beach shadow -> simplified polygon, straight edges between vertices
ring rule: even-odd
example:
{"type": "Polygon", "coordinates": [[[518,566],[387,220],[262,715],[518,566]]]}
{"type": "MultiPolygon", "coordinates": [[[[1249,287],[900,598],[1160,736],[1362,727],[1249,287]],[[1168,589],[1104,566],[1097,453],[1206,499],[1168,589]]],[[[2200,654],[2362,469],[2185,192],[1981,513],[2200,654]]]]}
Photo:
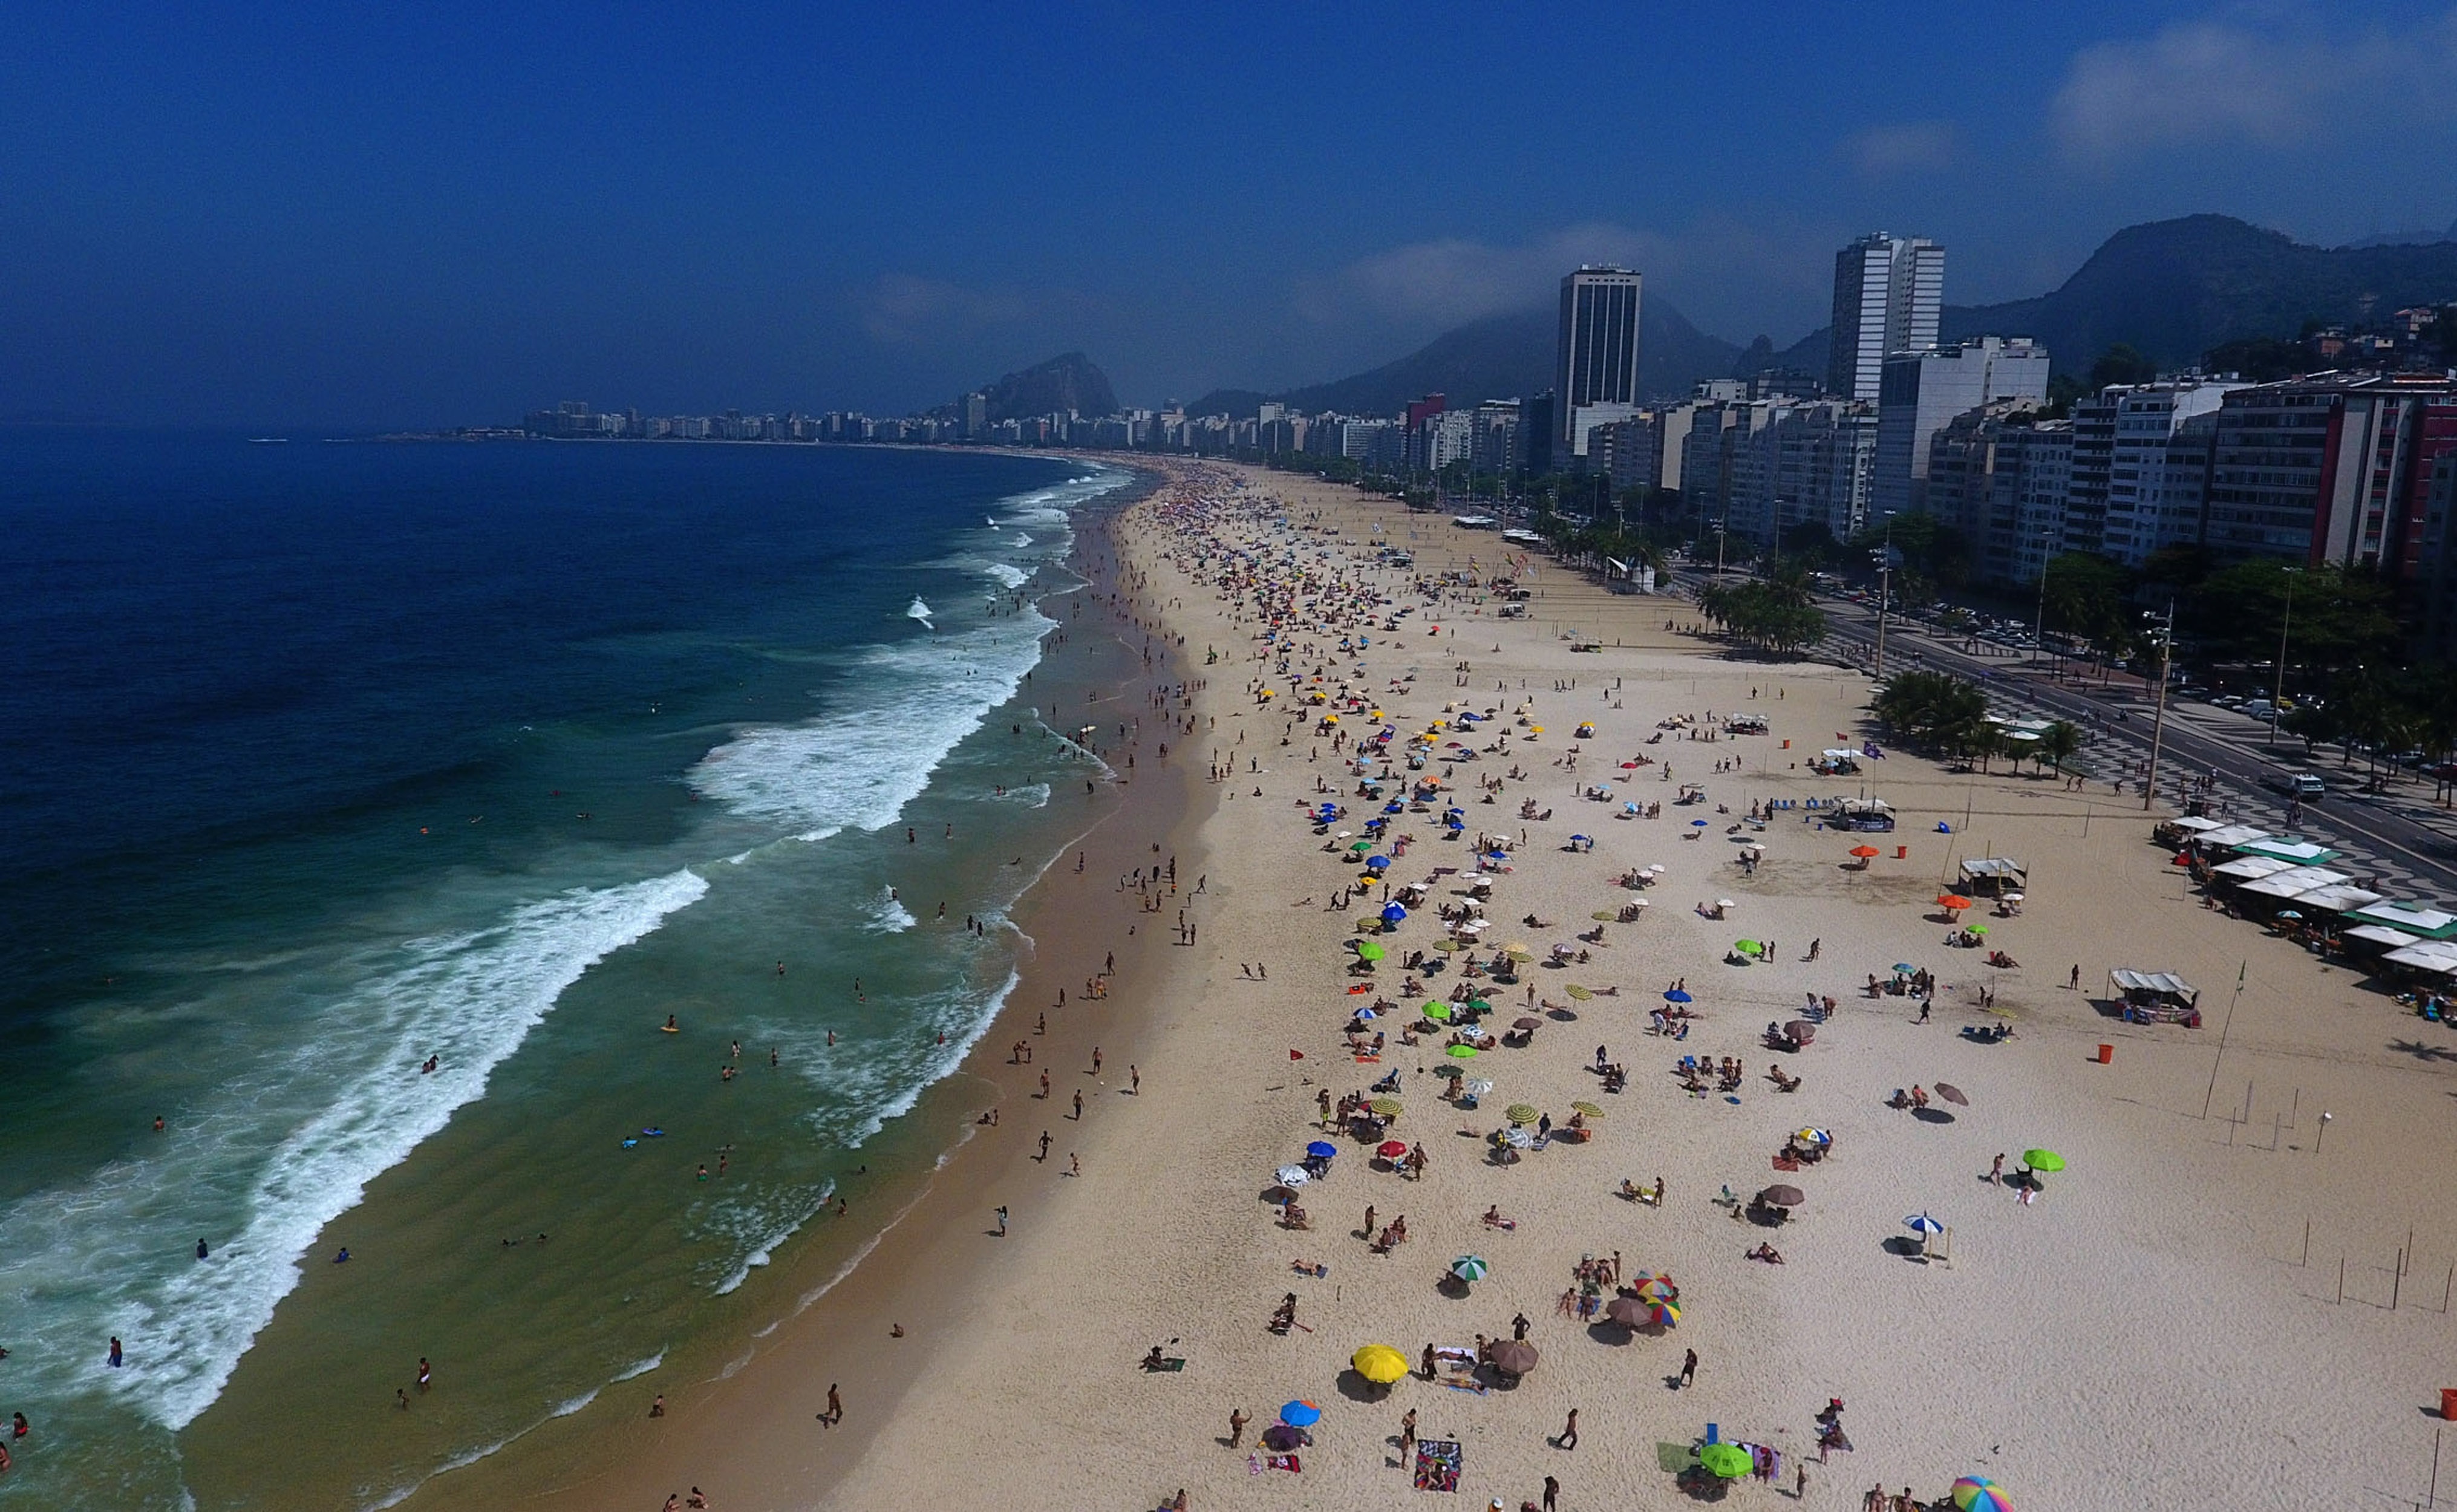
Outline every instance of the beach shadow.
{"type": "Polygon", "coordinates": [[[1629,1326],[1607,1318],[1599,1318],[1588,1325],[1586,1331],[1590,1339],[1601,1344],[1617,1346],[1629,1344],[1635,1341],[1638,1332],[1629,1326]]]}
{"type": "Polygon", "coordinates": [[[1373,1384],[1352,1368],[1341,1371],[1335,1380],[1335,1388],[1343,1398],[1363,1404],[1378,1404],[1388,1399],[1392,1393],[1391,1388],[1373,1384]]]}
{"type": "Polygon", "coordinates": [[[2393,1040],[2388,1043],[2388,1049],[2428,1062],[2457,1062],[2457,1051],[2445,1046],[2413,1040],[2393,1040]]]}
{"type": "Polygon", "coordinates": [[[1928,1258],[1917,1239],[1896,1235],[1882,1240],[1882,1247],[1888,1253],[1922,1264],[1928,1263],[1928,1258]]]}
{"type": "Polygon", "coordinates": [[[1911,1115],[1915,1120],[1933,1125],[1951,1124],[1956,1121],[1954,1115],[1941,1108],[1931,1107],[1913,1109],[1911,1115]]]}
{"type": "Polygon", "coordinates": [[[1556,1007],[1547,1010],[1547,1016],[1558,1022],[1566,1023],[1578,1021],[1579,1016],[1577,1012],[1568,1008],[1556,1007]]]}

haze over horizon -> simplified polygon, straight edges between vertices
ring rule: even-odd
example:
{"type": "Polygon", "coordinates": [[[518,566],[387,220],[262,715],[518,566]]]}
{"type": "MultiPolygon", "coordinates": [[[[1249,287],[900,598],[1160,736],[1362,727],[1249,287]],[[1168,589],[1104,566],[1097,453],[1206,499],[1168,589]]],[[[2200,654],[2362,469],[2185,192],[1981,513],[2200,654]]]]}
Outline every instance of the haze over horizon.
{"type": "Polygon", "coordinates": [[[1835,247],[1871,228],[1942,239],[1953,303],[2016,299],[2052,288],[2124,224],[2213,210],[2326,245],[2457,218],[2457,184],[2436,169],[2457,152],[2457,7],[2408,0],[2346,11],[2278,3],[1988,8],[1930,15],[1805,10],[1790,17],[1554,11],[1529,18],[1441,4],[1261,24],[1244,8],[1166,18],[1109,4],[1045,17],[984,10],[936,18],[729,9],[672,18],[618,10],[579,28],[507,30],[473,8],[384,18],[108,7],[22,13],[0,67],[0,130],[14,170],[1,185],[0,418],[43,412],[138,423],[379,427],[499,422],[567,397],[658,412],[760,407],[904,412],[1067,348],[1089,352],[1129,404],[1322,380],[1383,362],[1468,319],[1538,300],[1579,260],[1623,260],[1704,331],[1786,344],[1825,321],[1835,247]]]}

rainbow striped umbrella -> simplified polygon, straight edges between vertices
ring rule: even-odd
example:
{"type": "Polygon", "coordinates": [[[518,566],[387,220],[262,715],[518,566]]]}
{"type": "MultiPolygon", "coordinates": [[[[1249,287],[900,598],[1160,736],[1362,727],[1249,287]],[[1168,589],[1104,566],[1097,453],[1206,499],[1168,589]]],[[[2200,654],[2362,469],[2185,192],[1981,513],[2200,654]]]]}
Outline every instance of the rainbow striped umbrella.
{"type": "Polygon", "coordinates": [[[2013,1512],[2013,1503],[1993,1481],[1984,1477],[1966,1476],[1953,1482],[1951,1495],[1956,1512],[2013,1512]]]}

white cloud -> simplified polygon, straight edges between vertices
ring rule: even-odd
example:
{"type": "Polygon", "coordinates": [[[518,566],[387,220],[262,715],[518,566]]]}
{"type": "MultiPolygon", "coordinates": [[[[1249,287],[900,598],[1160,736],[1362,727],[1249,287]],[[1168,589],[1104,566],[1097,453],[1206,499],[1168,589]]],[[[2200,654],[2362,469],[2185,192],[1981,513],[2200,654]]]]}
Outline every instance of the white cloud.
{"type": "Polygon", "coordinates": [[[1362,316],[1413,330],[1431,331],[1552,299],[1562,275],[1582,263],[1610,262],[1636,269],[1646,277],[1648,290],[1669,296],[1689,317],[1711,329],[1718,320],[1762,321],[1767,308],[1794,302],[1790,295],[1820,301],[1831,262],[1798,255],[1804,234],[1813,246],[1837,236],[1831,229],[1769,228],[1730,218],[1705,218],[1675,234],[1600,222],[1579,223],[1516,245],[1452,238],[1408,244],[1366,257],[1330,274],[1305,277],[1297,280],[1295,301],[1299,315],[1322,326],[1352,324],[1362,316]],[[1711,290],[1727,298],[1713,303],[1711,290]]]}
{"type": "Polygon", "coordinates": [[[1864,176],[1882,176],[1901,173],[1940,170],[1951,165],[1958,155],[1960,144],[1958,128],[1950,120],[1931,120],[1885,124],[1869,127],[1845,139],[1841,152],[1864,176]]]}
{"type": "Polygon", "coordinates": [[[1031,300],[1008,292],[978,289],[911,274],[890,273],[856,294],[854,303],[863,328],[878,342],[895,345],[921,345],[968,339],[992,328],[1022,322],[1035,313],[1031,300]]]}
{"type": "Polygon", "coordinates": [[[2099,43],[2077,53],[2050,108],[2054,140],[2069,160],[2099,162],[2206,142],[2244,141],[2277,149],[2327,129],[2342,138],[2351,128],[2449,117],[2457,103],[2448,80],[2457,74],[2457,10],[2428,23],[2398,31],[2346,25],[2353,12],[2333,8],[2311,13],[2300,8],[2265,10],[2247,20],[2214,20],[2168,26],[2145,39],[2099,43]]]}

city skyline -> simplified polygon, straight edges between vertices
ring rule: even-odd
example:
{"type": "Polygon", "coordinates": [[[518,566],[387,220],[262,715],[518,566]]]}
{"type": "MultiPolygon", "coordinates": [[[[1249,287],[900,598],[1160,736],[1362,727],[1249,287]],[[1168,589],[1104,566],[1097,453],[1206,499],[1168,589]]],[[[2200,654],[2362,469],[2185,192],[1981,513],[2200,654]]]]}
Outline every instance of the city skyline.
{"type": "Polygon", "coordinates": [[[382,427],[512,414],[560,393],[623,393],[658,411],[727,406],[916,408],[1054,350],[1097,350],[1137,404],[1238,384],[1283,387],[1373,365],[1476,316],[1541,301],[1564,266],[1619,261],[1703,330],[1785,344],[1826,320],[1830,251],[1873,226],[1913,229],[1953,248],[1958,298],[1982,302],[2039,293],[2117,226],[2207,209],[2330,244],[2457,219],[2435,164],[2457,144],[2430,83],[2457,51],[2457,10],[2409,2],[2346,15],[2312,5],[2098,7],[1945,16],[1800,15],[1772,33],[1744,18],[1668,18],[1634,57],[1570,46],[1593,22],[1571,11],[1515,18],[1501,38],[1431,15],[1396,32],[1366,16],[1323,18],[1297,53],[1219,11],[1153,22],[995,15],[919,33],[890,18],[841,17],[819,35],[785,17],[729,10],[683,37],[616,22],[585,41],[493,29],[483,52],[453,46],[456,19],[329,18],[271,30],[237,17],[60,12],[28,17],[0,73],[0,125],[23,168],[0,194],[18,303],[0,360],[0,409],[148,422],[294,422],[382,427]],[[1880,62],[1944,74],[1986,60],[1988,99],[1877,99],[1862,84],[1880,62]],[[1549,152],[1597,96],[1626,101],[1622,130],[1549,152]],[[1736,99],[1713,62],[1746,51],[1752,84],[1736,99]],[[1422,92],[1449,70],[1478,77],[1476,92],[1422,92]],[[1322,171],[1334,159],[1394,165],[1359,176],[1322,171]]]}

